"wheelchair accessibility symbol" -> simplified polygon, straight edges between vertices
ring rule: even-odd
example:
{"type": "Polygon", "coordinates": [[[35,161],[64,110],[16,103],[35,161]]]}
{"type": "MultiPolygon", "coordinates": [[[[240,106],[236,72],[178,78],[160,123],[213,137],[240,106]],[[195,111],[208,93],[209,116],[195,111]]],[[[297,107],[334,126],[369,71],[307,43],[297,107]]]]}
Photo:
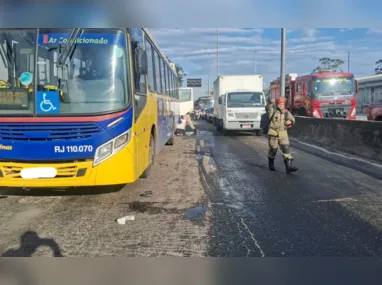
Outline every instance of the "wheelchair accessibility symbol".
{"type": "Polygon", "coordinates": [[[42,114],[46,114],[59,113],[59,97],[58,92],[54,91],[45,92],[41,91],[37,92],[37,105],[38,113],[42,114]]]}

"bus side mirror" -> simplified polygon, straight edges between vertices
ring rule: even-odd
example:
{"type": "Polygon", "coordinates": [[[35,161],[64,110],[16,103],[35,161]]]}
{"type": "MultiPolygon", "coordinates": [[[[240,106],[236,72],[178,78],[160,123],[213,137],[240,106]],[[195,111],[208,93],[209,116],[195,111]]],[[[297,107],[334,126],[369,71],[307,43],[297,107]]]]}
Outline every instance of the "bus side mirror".
{"type": "Polygon", "coordinates": [[[140,47],[139,46],[136,50],[137,56],[136,61],[137,67],[139,75],[147,75],[148,71],[148,60],[147,55],[145,50],[140,47]]]}

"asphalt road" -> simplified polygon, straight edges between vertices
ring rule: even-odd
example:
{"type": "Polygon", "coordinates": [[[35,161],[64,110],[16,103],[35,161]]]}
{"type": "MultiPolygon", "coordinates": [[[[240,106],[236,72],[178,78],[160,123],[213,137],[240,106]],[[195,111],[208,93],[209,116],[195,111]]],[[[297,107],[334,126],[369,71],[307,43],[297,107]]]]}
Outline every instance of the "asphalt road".
{"type": "MultiPolygon", "coordinates": [[[[226,137],[217,133],[212,125],[200,122],[199,127],[201,131],[197,144],[200,152],[199,159],[203,178],[212,207],[212,217],[209,256],[230,256],[234,257],[245,256],[255,257],[278,256],[300,257],[307,256],[339,256],[343,257],[358,256],[381,256],[382,226],[382,181],[357,170],[350,163],[346,166],[336,162],[335,157],[328,160],[318,155],[314,155],[295,148],[291,152],[300,171],[287,176],[280,153],[276,163],[277,172],[269,171],[267,165],[267,141],[265,137],[241,134],[226,137]]],[[[292,148],[297,145],[292,143],[292,148]]]]}
{"type": "Polygon", "coordinates": [[[192,256],[257,257],[280,256],[298,257],[309,256],[381,256],[382,202],[382,181],[379,177],[361,169],[351,161],[346,164],[336,161],[335,156],[328,159],[299,148],[297,144],[292,142],[292,153],[300,170],[290,175],[286,175],[280,153],[277,158],[276,172],[270,172],[267,167],[267,138],[248,135],[224,136],[216,132],[212,125],[204,122],[196,122],[201,133],[196,137],[177,137],[174,146],[167,146],[158,157],[151,177],[119,189],[73,189],[66,192],[0,190],[0,235],[0,255],[7,256],[192,256]],[[115,220],[126,215],[135,215],[135,220],[120,226],[115,220]],[[152,191],[152,197],[140,196],[146,191],[152,191]]]}

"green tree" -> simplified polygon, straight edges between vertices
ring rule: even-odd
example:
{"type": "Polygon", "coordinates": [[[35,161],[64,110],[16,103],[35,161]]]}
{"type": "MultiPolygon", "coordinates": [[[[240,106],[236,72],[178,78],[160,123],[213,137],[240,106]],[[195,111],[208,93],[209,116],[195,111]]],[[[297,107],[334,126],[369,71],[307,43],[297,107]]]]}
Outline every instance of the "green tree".
{"type": "Polygon", "coordinates": [[[179,86],[182,86],[183,82],[184,75],[184,71],[182,67],[177,64],[175,64],[176,71],[178,76],[178,80],[179,86]]]}
{"type": "Polygon", "coordinates": [[[382,74],[382,59],[378,60],[375,64],[376,64],[375,72],[375,75],[379,75],[382,74]]]}
{"type": "MultiPolygon", "coordinates": [[[[178,83],[180,87],[182,86],[184,77],[184,71],[182,67],[177,64],[175,64],[176,72],[178,76],[178,83]]],[[[172,62],[168,56],[166,56],[167,59],[169,63],[173,63],[172,62]]]]}
{"type": "Polygon", "coordinates": [[[313,73],[317,72],[322,69],[330,69],[335,70],[341,67],[344,63],[344,61],[340,59],[333,59],[326,57],[322,57],[324,58],[319,59],[320,65],[316,67],[313,71],[313,73]]]}

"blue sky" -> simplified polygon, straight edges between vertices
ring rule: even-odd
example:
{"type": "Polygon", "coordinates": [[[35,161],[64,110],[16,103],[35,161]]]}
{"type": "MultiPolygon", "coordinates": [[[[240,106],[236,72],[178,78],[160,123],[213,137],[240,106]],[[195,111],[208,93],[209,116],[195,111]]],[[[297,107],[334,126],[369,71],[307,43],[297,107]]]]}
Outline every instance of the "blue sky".
{"type": "MultiPolygon", "coordinates": [[[[381,46],[382,42],[382,29],[355,29],[343,28],[319,29],[308,28],[304,29],[287,29],[286,68],[286,73],[308,74],[319,64],[319,58],[326,57],[342,59],[345,63],[341,69],[347,72],[347,51],[350,51],[350,70],[357,77],[372,75],[375,67],[375,62],[382,58],[381,46]]],[[[221,75],[234,74],[255,74],[255,60],[256,62],[256,73],[264,75],[266,84],[279,76],[280,68],[280,29],[242,28],[219,28],[219,62],[221,75]]],[[[149,30],[162,51],[174,62],[181,65],[189,78],[202,78],[204,87],[195,89],[195,95],[201,96],[206,94],[209,73],[211,89],[217,74],[216,39],[216,28],[159,28],[149,30]]]]}

